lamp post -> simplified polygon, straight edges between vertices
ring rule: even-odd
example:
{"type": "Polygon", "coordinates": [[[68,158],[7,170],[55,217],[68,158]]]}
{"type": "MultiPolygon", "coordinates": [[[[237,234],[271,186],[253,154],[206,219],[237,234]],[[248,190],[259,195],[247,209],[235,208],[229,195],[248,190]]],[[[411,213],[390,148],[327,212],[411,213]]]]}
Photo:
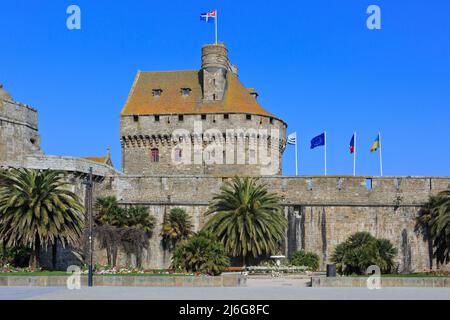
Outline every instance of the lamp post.
{"type": "Polygon", "coordinates": [[[92,199],[93,179],[92,166],[89,170],[89,175],[87,179],[82,183],[86,185],[86,205],[85,205],[87,213],[88,225],[89,256],[88,263],[89,263],[88,268],[88,287],[93,287],[93,228],[92,205],[92,199]]]}

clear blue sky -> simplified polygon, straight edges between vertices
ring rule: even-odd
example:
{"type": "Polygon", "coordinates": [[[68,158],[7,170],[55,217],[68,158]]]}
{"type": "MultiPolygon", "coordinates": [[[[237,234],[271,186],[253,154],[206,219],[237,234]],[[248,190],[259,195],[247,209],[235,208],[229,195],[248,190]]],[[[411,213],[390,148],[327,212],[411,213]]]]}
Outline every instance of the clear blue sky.
{"type": "MultiPolygon", "coordinates": [[[[362,175],[378,175],[378,154],[369,154],[369,148],[379,130],[383,135],[384,175],[450,175],[450,2],[446,0],[389,1],[385,0],[313,1],[232,1],[178,0],[164,1],[48,0],[34,1],[16,0],[2,2],[2,17],[0,21],[0,80],[16,100],[38,108],[43,150],[48,154],[83,156],[104,154],[107,145],[111,145],[114,164],[120,167],[119,113],[126,99],[137,70],[175,70],[200,68],[200,46],[213,40],[213,25],[199,22],[199,14],[214,8],[219,10],[219,40],[226,42],[233,63],[239,66],[241,80],[246,86],[257,88],[262,106],[289,122],[289,132],[297,130],[300,140],[300,174],[323,174],[323,149],[308,150],[310,138],[326,129],[328,136],[328,174],[352,174],[352,159],[347,150],[353,130],[358,132],[358,173],[362,175]],[[71,4],[80,5],[82,12],[82,30],[70,32],[66,27],[66,8],[71,4]],[[382,12],[382,29],[373,31],[366,29],[366,8],[371,4],[380,5],[382,12]]],[[[294,174],[293,147],[288,147],[284,160],[284,174],[294,174]]]]}

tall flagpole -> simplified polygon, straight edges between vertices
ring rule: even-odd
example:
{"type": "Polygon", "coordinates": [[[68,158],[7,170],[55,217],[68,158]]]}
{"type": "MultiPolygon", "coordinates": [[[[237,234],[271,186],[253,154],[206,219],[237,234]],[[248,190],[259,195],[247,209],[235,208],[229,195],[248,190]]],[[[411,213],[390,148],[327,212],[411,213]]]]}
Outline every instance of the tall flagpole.
{"type": "Polygon", "coordinates": [[[218,42],[218,12],[216,8],[215,26],[215,44],[219,43],[218,42]]]}
{"type": "Polygon", "coordinates": [[[295,134],[295,158],[296,172],[296,176],[298,176],[298,144],[297,131],[295,134]]]}
{"type": "Polygon", "coordinates": [[[326,131],[324,131],[324,141],[325,139],[324,144],[325,144],[324,147],[325,147],[324,150],[324,154],[325,162],[324,160],[325,168],[325,177],[327,174],[327,138],[326,131]]]}
{"type": "Polygon", "coordinates": [[[353,175],[356,176],[356,160],[357,144],[357,139],[356,132],[354,132],[354,153],[353,151],[354,155],[354,162],[353,175]]]}
{"type": "Polygon", "coordinates": [[[383,170],[382,153],[382,144],[381,135],[379,132],[379,149],[380,165],[380,176],[383,176],[383,170]]]}

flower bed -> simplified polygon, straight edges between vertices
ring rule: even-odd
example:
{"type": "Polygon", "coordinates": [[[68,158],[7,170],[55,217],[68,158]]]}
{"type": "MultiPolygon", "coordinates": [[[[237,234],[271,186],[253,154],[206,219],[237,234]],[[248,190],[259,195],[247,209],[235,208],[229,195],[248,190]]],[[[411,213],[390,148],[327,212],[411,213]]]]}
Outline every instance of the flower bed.
{"type": "Polygon", "coordinates": [[[308,269],[307,267],[289,266],[254,266],[250,267],[245,268],[249,274],[265,274],[280,273],[291,274],[300,273],[305,274],[308,269]]]}

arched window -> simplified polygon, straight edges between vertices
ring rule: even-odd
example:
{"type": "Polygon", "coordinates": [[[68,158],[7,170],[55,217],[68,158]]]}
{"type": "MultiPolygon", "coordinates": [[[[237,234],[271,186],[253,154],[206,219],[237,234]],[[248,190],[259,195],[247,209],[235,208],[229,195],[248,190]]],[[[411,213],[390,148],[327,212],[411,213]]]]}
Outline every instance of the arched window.
{"type": "Polygon", "coordinates": [[[155,148],[151,150],[151,162],[157,163],[158,161],[159,163],[159,149],[155,148]]]}

